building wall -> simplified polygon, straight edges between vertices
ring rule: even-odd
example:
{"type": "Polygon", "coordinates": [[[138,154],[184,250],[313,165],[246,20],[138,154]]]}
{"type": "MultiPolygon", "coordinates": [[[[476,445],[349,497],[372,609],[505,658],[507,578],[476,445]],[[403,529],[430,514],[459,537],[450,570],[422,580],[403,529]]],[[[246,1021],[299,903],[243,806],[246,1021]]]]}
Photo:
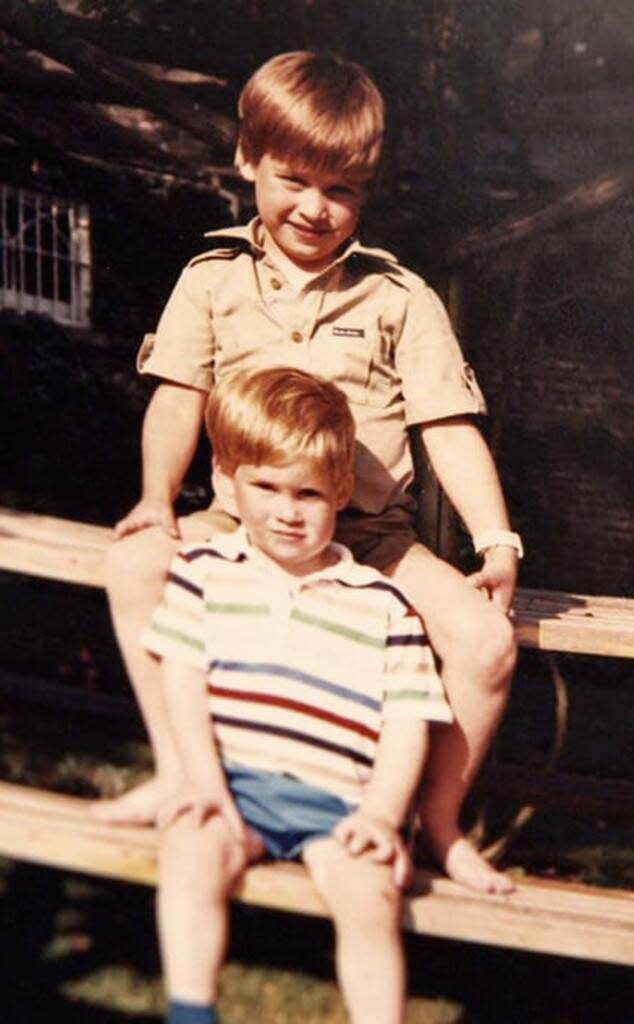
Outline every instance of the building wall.
{"type": "MultiPolygon", "coordinates": [[[[559,334],[547,338],[531,329],[530,321],[524,329],[509,382],[499,446],[499,463],[514,517],[526,539],[527,555],[522,575],[524,584],[608,594],[632,593],[634,524],[632,490],[634,398],[631,356],[610,338],[559,334]]],[[[504,381],[490,343],[475,359],[489,401],[492,422],[500,411],[504,381]]],[[[496,335],[498,353],[504,349],[505,337],[496,335]]]]}

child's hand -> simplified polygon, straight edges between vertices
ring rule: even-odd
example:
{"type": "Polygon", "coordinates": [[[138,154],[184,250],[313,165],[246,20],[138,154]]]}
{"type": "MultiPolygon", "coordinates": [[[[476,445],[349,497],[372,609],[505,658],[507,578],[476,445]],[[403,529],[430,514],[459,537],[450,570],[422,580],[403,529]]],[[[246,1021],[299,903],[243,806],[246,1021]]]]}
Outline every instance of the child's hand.
{"type": "Polygon", "coordinates": [[[492,601],[506,614],[512,606],[518,572],[519,559],[516,551],[512,548],[500,546],[490,548],[484,552],[484,561],[481,569],[468,577],[469,582],[488,597],[492,601]]]}
{"type": "Polygon", "coordinates": [[[158,828],[166,828],[180,816],[187,813],[191,815],[195,827],[201,828],[209,818],[218,814],[223,817],[235,839],[244,843],[246,836],[246,828],[243,820],[229,791],[226,787],[204,791],[187,782],[183,784],[162,803],[158,816],[158,828]]]}
{"type": "Polygon", "coordinates": [[[114,529],[115,539],[121,539],[128,535],[153,526],[159,526],[167,535],[180,540],[180,532],[175,514],[172,506],[169,502],[146,498],[142,498],[130,511],[127,515],[116,523],[114,529]]]}
{"type": "Polygon", "coordinates": [[[360,809],[353,812],[340,821],[333,831],[333,835],[345,848],[352,857],[366,855],[375,863],[393,864],[395,884],[400,888],[405,887],[411,879],[412,871],[411,859],[397,829],[386,821],[371,815],[360,809]]]}

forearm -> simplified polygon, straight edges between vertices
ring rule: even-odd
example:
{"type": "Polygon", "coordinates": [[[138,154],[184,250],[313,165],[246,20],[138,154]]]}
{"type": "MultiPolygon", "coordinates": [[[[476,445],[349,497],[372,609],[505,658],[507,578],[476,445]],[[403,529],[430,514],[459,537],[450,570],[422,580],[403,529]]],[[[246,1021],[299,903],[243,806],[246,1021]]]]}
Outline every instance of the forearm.
{"type": "Polygon", "coordinates": [[[165,382],[158,387],[148,407],[144,421],[142,437],[143,475],[143,498],[172,503],[177,495],[197,447],[201,432],[207,398],[207,393],[165,382]]]}
{"type": "Polygon", "coordinates": [[[372,777],[366,789],[360,809],[370,815],[386,821],[395,829],[399,829],[404,822],[419,783],[427,751],[428,735],[428,723],[422,719],[402,719],[387,720],[383,726],[377,749],[372,777]]]}
{"type": "Polygon", "coordinates": [[[510,529],[510,524],[506,503],[496,466],[488,446],[477,427],[466,419],[460,418],[427,424],[421,427],[421,436],[435,473],[446,495],[472,535],[491,529],[510,529]]]}

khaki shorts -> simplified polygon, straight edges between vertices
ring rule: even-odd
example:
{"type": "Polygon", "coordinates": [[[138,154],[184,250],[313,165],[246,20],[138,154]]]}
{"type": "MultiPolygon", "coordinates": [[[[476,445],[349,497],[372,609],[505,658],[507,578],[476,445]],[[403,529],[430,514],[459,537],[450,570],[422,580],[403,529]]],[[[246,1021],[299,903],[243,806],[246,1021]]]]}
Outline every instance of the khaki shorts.
{"type": "MultiPolygon", "coordinates": [[[[339,514],[334,539],[349,548],[357,561],[383,571],[400,560],[413,544],[421,544],[415,528],[415,504],[412,500],[411,504],[390,507],[378,514],[370,514],[348,509],[339,514]]],[[[231,532],[239,526],[239,520],[225,511],[219,504],[214,502],[207,508],[185,517],[185,521],[196,525],[197,530],[203,524],[208,527],[210,535],[216,532],[231,532]]]]}

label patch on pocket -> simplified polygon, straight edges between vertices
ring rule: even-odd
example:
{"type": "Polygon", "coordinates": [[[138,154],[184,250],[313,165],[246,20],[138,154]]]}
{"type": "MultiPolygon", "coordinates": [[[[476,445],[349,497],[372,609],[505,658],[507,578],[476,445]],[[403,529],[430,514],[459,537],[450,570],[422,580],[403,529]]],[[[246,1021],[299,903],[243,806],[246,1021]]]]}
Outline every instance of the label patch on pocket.
{"type": "Polygon", "coordinates": [[[365,336],[365,332],[363,328],[340,327],[334,326],[332,330],[333,335],[344,337],[356,337],[360,338],[365,336]]]}

